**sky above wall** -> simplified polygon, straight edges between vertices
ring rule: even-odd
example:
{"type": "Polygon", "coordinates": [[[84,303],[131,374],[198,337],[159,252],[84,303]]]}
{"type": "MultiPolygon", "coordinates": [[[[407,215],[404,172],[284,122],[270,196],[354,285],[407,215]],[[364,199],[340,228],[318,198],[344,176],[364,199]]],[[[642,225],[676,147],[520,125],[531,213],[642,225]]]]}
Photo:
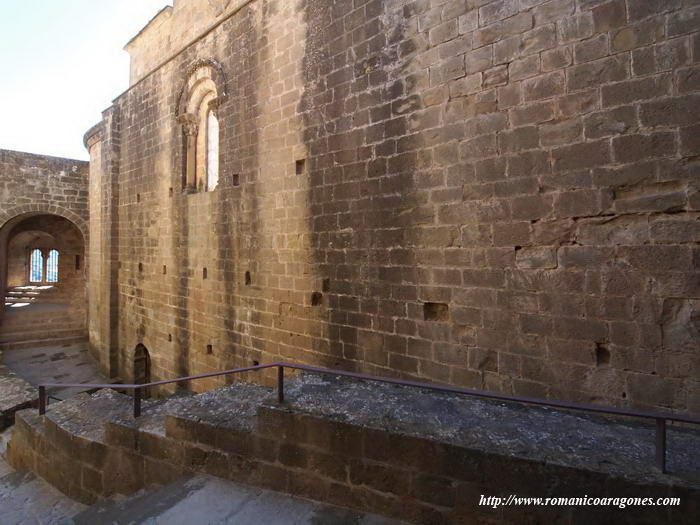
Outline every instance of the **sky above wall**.
{"type": "Polygon", "coordinates": [[[122,48],[160,9],[173,3],[168,0],[0,0],[0,148],[87,160],[88,156],[82,141],[84,133],[101,120],[101,112],[110,106],[112,100],[129,87],[129,54],[122,48]]]}

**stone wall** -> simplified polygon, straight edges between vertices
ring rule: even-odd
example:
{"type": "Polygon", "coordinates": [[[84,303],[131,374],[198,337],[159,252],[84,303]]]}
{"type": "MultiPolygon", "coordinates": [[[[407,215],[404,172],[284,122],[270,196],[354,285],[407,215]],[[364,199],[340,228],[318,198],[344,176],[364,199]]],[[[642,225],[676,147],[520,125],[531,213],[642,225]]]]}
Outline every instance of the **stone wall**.
{"type": "Polygon", "coordinates": [[[61,215],[75,223],[83,234],[87,233],[86,221],[88,216],[87,193],[87,180],[88,162],[6,150],[0,150],[0,228],[10,220],[19,215],[31,212],[53,213],[61,215]]]}
{"type": "Polygon", "coordinates": [[[132,85],[137,83],[158,66],[206,33],[215,25],[225,20],[233,13],[253,0],[175,0],[173,6],[166,6],[134,37],[124,47],[131,54],[130,81],[132,85]]]}
{"type": "MultiPolygon", "coordinates": [[[[117,245],[110,267],[116,284],[104,293],[118,326],[107,345],[114,372],[129,378],[133,348],[143,342],[150,350],[156,379],[282,359],[515,394],[700,414],[698,338],[700,205],[697,168],[700,73],[700,9],[689,0],[471,0],[466,2],[409,0],[254,1],[222,13],[194,44],[165,57],[154,72],[138,71],[139,81],[104,114],[114,134],[102,144],[100,178],[119,195],[99,206],[116,238],[104,232],[103,240],[117,245]],[[221,65],[228,95],[219,108],[221,131],[221,182],[214,192],[183,194],[183,129],[176,119],[178,100],[192,65],[204,58],[221,65]]],[[[162,33],[147,27],[128,47],[135,60],[157,46],[162,33]]],[[[189,0],[177,24],[188,24],[211,8],[206,0],[189,0]]]]}
{"type": "Polygon", "coordinates": [[[87,229],[84,224],[88,217],[87,194],[87,177],[88,163],[84,161],[24,153],[18,151],[0,150],[0,226],[4,226],[6,222],[20,214],[35,211],[60,214],[75,223],[84,233],[87,229]]]}

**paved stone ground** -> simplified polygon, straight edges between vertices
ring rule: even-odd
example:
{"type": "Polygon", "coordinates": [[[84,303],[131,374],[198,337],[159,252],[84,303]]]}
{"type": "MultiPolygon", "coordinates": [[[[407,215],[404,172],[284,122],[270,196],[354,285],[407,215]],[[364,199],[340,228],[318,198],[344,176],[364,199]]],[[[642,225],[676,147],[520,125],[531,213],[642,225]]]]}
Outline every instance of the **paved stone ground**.
{"type": "MultiPolygon", "coordinates": [[[[18,376],[32,384],[37,385],[42,382],[69,383],[107,383],[111,382],[101,375],[96,361],[88,353],[86,343],[78,343],[65,346],[53,346],[30,349],[23,349],[5,350],[3,357],[5,365],[18,376]]],[[[53,389],[50,394],[61,399],[65,399],[80,392],[85,389],[53,389]]]]}
{"type": "Polygon", "coordinates": [[[11,411],[28,403],[37,398],[37,393],[36,388],[22,378],[13,373],[9,368],[2,364],[3,355],[0,351],[0,414],[11,411]]]}

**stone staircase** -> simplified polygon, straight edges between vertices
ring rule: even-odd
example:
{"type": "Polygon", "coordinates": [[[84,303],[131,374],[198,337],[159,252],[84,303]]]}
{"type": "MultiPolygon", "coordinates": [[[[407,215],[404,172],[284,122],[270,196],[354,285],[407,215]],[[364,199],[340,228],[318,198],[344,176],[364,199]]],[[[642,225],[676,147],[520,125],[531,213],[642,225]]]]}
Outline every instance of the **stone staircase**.
{"type": "MultiPolygon", "coordinates": [[[[447,524],[469,522],[522,523],[522,509],[509,515],[478,504],[480,494],[535,496],[588,496],[681,497],[681,505],[615,514],[618,523],[631,523],[641,516],[651,523],[697,523],[700,510],[700,433],[682,428],[669,429],[669,475],[653,471],[654,426],[612,418],[427,392],[409,388],[311,376],[288,379],[285,405],[277,405],[273,391],[261,386],[239,383],[200,394],[144,401],[142,417],[133,419],[131,397],[107,390],[78,396],[50,406],[46,416],[39,416],[35,410],[19,412],[7,456],[14,468],[33,471],[67,495],[87,505],[100,505],[104,499],[143,497],[143,490],[181,491],[196,476],[211,476],[234,483],[278,492],[415,523],[447,524]]],[[[584,523],[605,517],[611,509],[526,507],[529,522],[584,523]]]]}
{"type": "Polygon", "coordinates": [[[42,302],[63,303],[70,296],[66,289],[58,285],[32,285],[9,287],[6,292],[5,299],[5,305],[11,308],[22,309],[24,305],[28,305],[42,302]]]}
{"type": "Polygon", "coordinates": [[[26,310],[15,311],[9,308],[0,322],[0,350],[7,350],[59,345],[68,345],[83,342],[87,340],[84,312],[80,310],[71,310],[67,308],[51,310],[38,309],[33,311],[32,307],[40,305],[32,305],[26,310]]]}
{"type": "Polygon", "coordinates": [[[23,306],[38,302],[39,300],[50,296],[51,292],[56,289],[52,286],[48,285],[44,286],[38,285],[37,286],[29,285],[30,286],[9,287],[6,292],[5,301],[5,306],[19,308],[23,306]]]}

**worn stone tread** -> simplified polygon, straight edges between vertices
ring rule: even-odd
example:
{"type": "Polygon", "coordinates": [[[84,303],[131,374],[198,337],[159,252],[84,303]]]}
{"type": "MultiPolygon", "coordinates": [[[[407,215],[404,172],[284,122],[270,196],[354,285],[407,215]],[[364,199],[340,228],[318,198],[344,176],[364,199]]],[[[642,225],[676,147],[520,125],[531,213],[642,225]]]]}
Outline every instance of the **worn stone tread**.
{"type": "Polygon", "coordinates": [[[9,525],[70,524],[73,516],[84,510],[85,506],[65,496],[46,482],[27,471],[13,471],[0,456],[0,523],[9,525]]]}
{"type": "Polygon", "coordinates": [[[199,475],[192,477],[183,477],[159,489],[142,491],[128,498],[103,502],[76,515],[73,521],[76,525],[92,525],[96,523],[125,524],[147,524],[188,525],[198,523],[248,525],[304,525],[401,525],[401,522],[362,513],[231,482],[204,475],[199,475]]]}
{"type": "Polygon", "coordinates": [[[103,443],[105,443],[105,431],[104,424],[132,412],[133,403],[131,397],[119,393],[110,389],[103,389],[92,395],[83,393],[64,401],[50,405],[45,416],[56,425],[72,435],[103,443]]]}
{"type": "Polygon", "coordinates": [[[12,372],[6,367],[0,364],[0,413],[9,412],[34,401],[37,397],[37,393],[36,388],[26,381],[12,372]]]}

